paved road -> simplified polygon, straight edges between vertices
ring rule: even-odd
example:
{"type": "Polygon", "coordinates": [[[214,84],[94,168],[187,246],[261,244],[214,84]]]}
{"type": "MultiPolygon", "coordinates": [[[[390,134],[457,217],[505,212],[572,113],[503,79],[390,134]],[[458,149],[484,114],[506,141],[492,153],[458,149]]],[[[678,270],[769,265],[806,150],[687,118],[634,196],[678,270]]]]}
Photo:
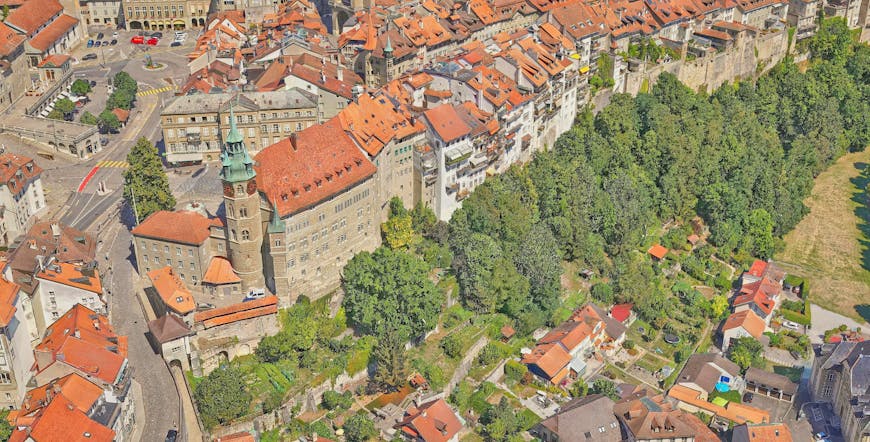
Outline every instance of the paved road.
{"type": "Polygon", "coordinates": [[[807,333],[812,343],[817,344],[822,343],[824,335],[824,331],[837,327],[844,324],[851,329],[855,329],[857,327],[861,327],[863,331],[870,329],[867,323],[859,323],[853,319],[825,309],[815,304],[811,304],[811,316],[812,320],[810,329],[807,333]]]}
{"type": "Polygon", "coordinates": [[[109,256],[109,265],[101,263],[109,290],[107,294],[111,320],[119,334],[128,336],[128,358],[134,370],[134,377],[142,386],[145,409],[145,416],[137,416],[137,423],[144,426],[142,441],[159,441],[164,439],[168,430],[180,422],[178,393],[172,377],[161,356],[154,352],[146,337],[147,323],[135,293],[134,282],[135,273],[131,260],[131,237],[126,227],[116,219],[99,239],[104,241],[98,256],[102,258],[108,250],[109,256]]]}

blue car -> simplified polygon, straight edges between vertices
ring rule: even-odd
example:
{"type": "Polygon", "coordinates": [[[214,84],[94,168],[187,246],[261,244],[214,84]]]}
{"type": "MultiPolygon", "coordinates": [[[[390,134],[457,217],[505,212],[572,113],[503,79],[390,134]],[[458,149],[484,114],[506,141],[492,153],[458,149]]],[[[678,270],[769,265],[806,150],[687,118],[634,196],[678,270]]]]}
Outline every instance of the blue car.
{"type": "Polygon", "coordinates": [[[87,42],[87,48],[90,48],[94,46],[94,40],[90,39],[87,42]]]}

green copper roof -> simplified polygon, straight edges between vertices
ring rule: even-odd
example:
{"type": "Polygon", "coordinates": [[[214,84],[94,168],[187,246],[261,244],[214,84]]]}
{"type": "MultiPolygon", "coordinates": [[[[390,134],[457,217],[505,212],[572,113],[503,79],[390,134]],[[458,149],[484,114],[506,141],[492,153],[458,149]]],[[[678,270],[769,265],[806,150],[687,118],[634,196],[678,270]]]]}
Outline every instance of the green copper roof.
{"type": "Polygon", "coordinates": [[[227,143],[239,143],[243,141],[243,137],[237,128],[232,105],[231,103],[230,108],[230,130],[226,140],[227,143]]]}
{"type": "Polygon", "coordinates": [[[221,177],[224,181],[234,183],[248,181],[254,178],[257,175],[253,168],[253,162],[244,144],[244,139],[237,129],[233,110],[231,104],[230,111],[230,119],[231,129],[225,141],[225,145],[220,157],[221,161],[221,177]]]}
{"type": "Polygon", "coordinates": [[[285,225],[281,219],[279,211],[276,204],[274,202],[272,205],[273,211],[272,216],[269,223],[267,228],[267,232],[271,234],[276,233],[285,233],[285,225]]]}
{"type": "Polygon", "coordinates": [[[384,51],[384,52],[388,52],[392,53],[393,51],[393,49],[390,38],[388,35],[384,51]]]}

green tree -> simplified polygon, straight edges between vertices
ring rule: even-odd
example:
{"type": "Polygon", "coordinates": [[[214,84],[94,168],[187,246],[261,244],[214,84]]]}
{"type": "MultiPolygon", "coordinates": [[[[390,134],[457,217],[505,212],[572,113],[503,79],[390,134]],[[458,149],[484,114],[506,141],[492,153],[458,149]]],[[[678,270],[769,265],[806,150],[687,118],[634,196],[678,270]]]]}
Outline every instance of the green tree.
{"type": "MultiPolygon", "coordinates": [[[[8,4],[4,4],[2,10],[2,18],[4,21],[8,18],[10,11],[9,6],[8,4]]],[[[2,439],[5,440],[7,439],[2,439]]]]}
{"type": "Polygon", "coordinates": [[[381,247],[373,253],[362,252],[353,257],[344,270],[343,286],[345,291],[344,304],[348,319],[358,332],[381,337],[388,331],[396,333],[402,341],[419,336],[434,328],[444,300],[443,295],[434,285],[428,277],[428,266],[421,260],[409,254],[381,247]]]}
{"type": "Polygon", "coordinates": [[[132,93],[124,89],[118,89],[109,96],[106,103],[106,110],[111,110],[117,108],[128,110],[132,109],[135,98],[135,93],[132,93]]]}
{"type": "Polygon", "coordinates": [[[138,85],[135,79],[126,72],[122,71],[116,74],[113,78],[113,85],[116,89],[125,91],[134,96],[138,89],[138,85]]]}
{"type": "Polygon", "coordinates": [[[2,410],[0,413],[0,441],[7,441],[9,440],[14,429],[9,423],[8,420],[9,410],[2,410]]]}
{"type": "Polygon", "coordinates": [[[127,157],[128,168],[124,171],[124,198],[135,211],[138,222],[143,220],[153,213],[162,210],[171,210],[175,207],[176,201],[169,188],[168,179],[160,161],[157,150],[147,138],[141,137],[133,147],[127,157]]]}
{"type": "Polygon", "coordinates": [[[457,334],[453,333],[446,336],[441,340],[440,345],[441,348],[448,357],[455,359],[461,355],[462,351],[462,343],[457,334]]]}
{"type": "Polygon", "coordinates": [[[98,118],[88,111],[84,111],[81,116],[79,121],[83,124],[93,125],[97,125],[100,123],[99,122],[98,118]]]}
{"type": "Polygon", "coordinates": [[[194,392],[194,397],[198,406],[203,423],[207,428],[211,428],[218,424],[223,424],[244,415],[248,411],[252,396],[247,390],[240,371],[232,367],[215,369],[198,384],[194,392]]]}
{"type": "Polygon", "coordinates": [[[57,109],[52,109],[54,110],[50,111],[46,118],[50,119],[59,120],[64,120],[64,113],[57,109]]]}
{"type": "Polygon", "coordinates": [[[762,353],[763,349],[763,345],[753,337],[743,337],[732,341],[729,350],[728,358],[745,370],[751,366],[758,366],[763,362],[762,353]]]}
{"type": "Polygon", "coordinates": [[[118,118],[114,113],[109,110],[104,110],[99,114],[98,119],[98,125],[103,132],[116,132],[120,127],[120,122],[118,118]]]}
{"type": "Polygon", "coordinates": [[[591,390],[594,393],[599,394],[610,397],[612,399],[617,400],[618,396],[615,384],[611,381],[603,378],[599,378],[594,381],[591,390]]]}
{"type": "Polygon", "coordinates": [[[373,350],[373,357],[377,365],[377,369],[374,376],[374,382],[383,389],[390,391],[395,390],[405,384],[404,357],[404,341],[399,337],[398,333],[386,333],[379,339],[377,344],[373,350]]]}
{"type": "Polygon", "coordinates": [[[367,415],[359,413],[352,416],[346,421],[344,426],[345,438],[348,442],[364,442],[373,439],[378,433],[372,420],[367,415]]]}
{"type": "Polygon", "coordinates": [[[813,57],[823,60],[829,60],[836,64],[844,64],[848,58],[852,51],[852,39],[851,32],[844,18],[840,17],[832,17],[823,20],[815,35],[809,40],[809,47],[812,53],[813,57]]]}
{"type": "Polygon", "coordinates": [[[569,390],[570,396],[574,398],[579,398],[584,397],[588,394],[590,389],[588,385],[582,378],[578,378],[571,386],[569,390]]]}
{"type": "Polygon", "coordinates": [[[591,294],[593,298],[601,303],[606,305],[613,304],[614,300],[614,295],[613,288],[609,283],[600,282],[593,285],[591,289],[591,294]]]}
{"type": "Polygon", "coordinates": [[[344,409],[348,409],[353,405],[353,400],[350,392],[348,391],[341,393],[332,390],[328,390],[323,393],[322,401],[322,405],[326,410],[344,409]]]}
{"type": "Polygon", "coordinates": [[[711,303],[711,311],[713,319],[717,319],[721,318],[728,312],[729,304],[728,297],[722,294],[714,296],[711,303]]]}
{"type": "Polygon", "coordinates": [[[88,94],[92,89],[89,82],[83,79],[76,79],[72,84],[70,89],[73,94],[79,96],[84,96],[88,94]]]}
{"type": "Polygon", "coordinates": [[[414,238],[414,232],[412,228],[412,219],[410,215],[406,213],[401,215],[390,216],[386,222],[381,225],[381,229],[384,241],[392,250],[404,250],[410,247],[414,238]]]}
{"type": "Polygon", "coordinates": [[[75,108],[75,104],[71,100],[67,98],[61,98],[56,101],[54,106],[54,110],[60,111],[61,113],[66,114],[72,113],[75,108]]]}

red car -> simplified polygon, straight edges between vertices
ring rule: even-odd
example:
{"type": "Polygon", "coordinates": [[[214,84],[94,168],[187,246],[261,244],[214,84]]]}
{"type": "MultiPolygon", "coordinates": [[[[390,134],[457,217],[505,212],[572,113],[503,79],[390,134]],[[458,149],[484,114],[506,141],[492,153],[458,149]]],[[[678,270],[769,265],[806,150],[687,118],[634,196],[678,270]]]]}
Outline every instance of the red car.
{"type": "Polygon", "coordinates": [[[156,37],[152,37],[147,40],[147,45],[154,46],[156,46],[157,45],[159,41],[156,37]]]}
{"type": "Polygon", "coordinates": [[[130,42],[133,44],[143,44],[145,43],[144,38],[143,36],[135,36],[131,38],[130,42]]]}

